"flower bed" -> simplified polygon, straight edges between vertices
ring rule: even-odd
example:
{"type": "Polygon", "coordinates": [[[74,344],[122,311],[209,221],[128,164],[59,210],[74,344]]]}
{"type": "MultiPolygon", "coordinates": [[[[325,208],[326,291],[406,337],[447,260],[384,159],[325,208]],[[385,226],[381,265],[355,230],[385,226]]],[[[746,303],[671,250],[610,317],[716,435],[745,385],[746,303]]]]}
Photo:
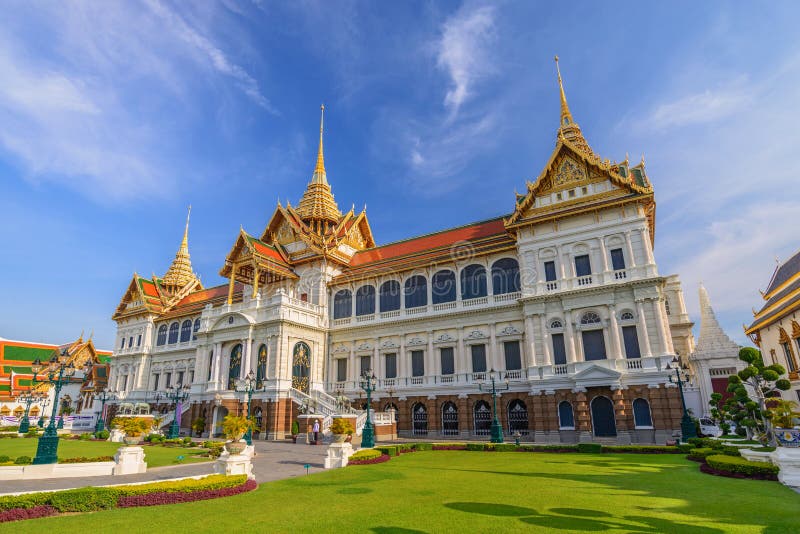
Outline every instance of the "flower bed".
{"type": "Polygon", "coordinates": [[[432,443],[432,450],[467,450],[467,443],[432,443]]]}
{"type": "Polygon", "coordinates": [[[58,459],[58,463],[65,464],[82,463],[97,462],[101,462],[114,461],[114,456],[99,456],[97,457],[83,457],[61,458],[58,459]]]}
{"type": "Polygon", "coordinates": [[[248,480],[245,475],[235,476],[214,475],[199,479],[192,479],[136,485],[97,488],[93,487],[47,493],[39,493],[16,496],[0,497],[0,522],[11,521],[64,513],[83,512],[120,508],[189,502],[234,495],[255,489],[257,485],[254,480],[248,480]]]}
{"type": "Polygon", "coordinates": [[[391,458],[389,455],[381,453],[379,450],[368,449],[367,450],[361,451],[351,456],[348,461],[348,465],[364,465],[382,463],[389,461],[391,458]],[[378,453],[376,454],[365,454],[367,453],[378,453]]]}
{"type": "Polygon", "coordinates": [[[777,480],[777,475],[779,471],[778,466],[762,462],[757,462],[749,461],[739,457],[733,457],[725,455],[713,455],[706,457],[706,466],[701,466],[701,470],[714,474],[724,474],[724,476],[733,476],[737,478],[750,478],[770,480],[777,480]]]}

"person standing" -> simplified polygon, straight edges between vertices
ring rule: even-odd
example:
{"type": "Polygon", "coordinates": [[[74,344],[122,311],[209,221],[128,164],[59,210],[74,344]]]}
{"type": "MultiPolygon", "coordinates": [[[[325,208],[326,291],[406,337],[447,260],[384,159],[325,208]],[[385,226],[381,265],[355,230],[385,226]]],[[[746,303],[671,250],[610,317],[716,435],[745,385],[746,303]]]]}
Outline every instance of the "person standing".
{"type": "Polygon", "coordinates": [[[314,438],[314,445],[318,445],[318,437],[320,429],[319,420],[315,418],[315,421],[313,425],[312,430],[314,438]]]}

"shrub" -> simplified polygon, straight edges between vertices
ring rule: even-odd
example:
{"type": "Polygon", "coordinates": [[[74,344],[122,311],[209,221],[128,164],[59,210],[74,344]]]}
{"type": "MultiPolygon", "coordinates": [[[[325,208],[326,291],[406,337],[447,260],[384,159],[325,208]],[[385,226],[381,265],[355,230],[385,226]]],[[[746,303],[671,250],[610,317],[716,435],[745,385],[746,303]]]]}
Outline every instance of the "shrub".
{"type": "Polygon", "coordinates": [[[104,430],[95,433],[95,438],[98,439],[102,440],[106,440],[110,437],[110,433],[109,431],[104,429],[104,430]]]}
{"type": "Polygon", "coordinates": [[[483,443],[467,443],[466,446],[466,450],[471,451],[484,451],[485,449],[485,444],[483,443]]]}
{"type": "Polygon", "coordinates": [[[246,475],[240,475],[230,476],[222,475],[213,475],[200,479],[190,479],[144,484],[133,486],[117,487],[115,488],[121,496],[142,495],[153,493],[186,492],[190,492],[198,490],[212,490],[233,487],[243,484],[246,480],[246,475]]]}
{"type": "Polygon", "coordinates": [[[299,422],[296,420],[292,422],[291,429],[291,436],[295,436],[299,434],[299,422]]]}
{"type": "Polygon", "coordinates": [[[680,452],[684,453],[688,453],[693,449],[696,447],[693,444],[689,443],[685,443],[681,444],[678,444],[677,447],[680,452]]]}
{"type": "Polygon", "coordinates": [[[0,463],[7,463],[12,461],[11,457],[7,455],[0,455],[0,463]]]}
{"type": "Polygon", "coordinates": [[[113,456],[100,456],[96,457],[82,457],[60,458],[58,459],[58,463],[67,464],[77,463],[100,462],[114,461],[113,456]]]}
{"type": "Polygon", "coordinates": [[[151,421],[143,418],[135,417],[117,417],[112,420],[112,425],[121,431],[127,436],[132,437],[136,437],[140,436],[150,429],[151,421]]]}
{"type": "Polygon", "coordinates": [[[378,447],[375,447],[375,450],[387,455],[391,457],[397,456],[398,452],[397,451],[397,447],[393,446],[382,446],[378,447]]]}
{"type": "Polygon", "coordinates": [[[706,457],[719,454],[719,452],[710,448],[705,447],[701,448],[692,449],[689,453],[687,457],[693,460],[705,460],[706,457]]]}
{"type": "Polygon", "coordinates": [[[467,450],[467,443],[442,442],[444,443],[432,443],[432,450],[467,450]]]}
{"type": "Polygon", "coordinates": [[[495,444],[495,450],[499,452],[512,452],[516,451],[517,447],[515,444],[511,443],[504,443],[502,444],[495,444]]]}
{"type": "Polygon", "coordinates": [[[749,476],[775,476],[779,471],[779,467],[770,463],[749,461],[742,458],[723,455],[712,455],[705,458],[708,465],[714,470],[741,474],[749,476]]]}
{"type": "Polygon", "coordinates": [[[352,423],[349,418],[335,418],[330,427],[330,431],[334,434],[342,435],[343,434],[348,435],[353,434],[355,430],[352,423]]]}
{"type": "Polygon", "coordinates": [[[703,446],[703,438],[698,437],[688,438],[687,442],[692,445],[696,448],[699,448],[703,446]]]}
{"type": "Polygon", "coordinates": [[[183,440],[184,445],[189,446],[194,446],[194,444],[191,438],[191,437],[186,436],[188,437],[184,437],[183,440]]]}
{"type": "Polygon", "coordinates": [[[609,446],[602,446],[602,452],[607,453],[630,453],[653,454],[671,454],[684,453],[688,452],[692,449],[692,445],[686,444],[685,450],[683,450],[677,446],[643,445],[631,445],[609,446]]]}
{"type": "Polygon", "coordinates": [[[207,448],[224,447],[225,442],[219,441],[207,440],[202,442],[202,446],[203,448],[207,448]]]}
{"type": "Polygon", "coordinates": [[[9,511],[15,509],[28,509],[47,504],[51,494],[45,493],[35,493],[16,496],[6,496],[0,497],[0,512],[9,511]]]}
{"type": "Polygon", "coordinates": [[[54,507],[47,505],[40,505],[27,508],[16,508],[0,512],[0,523],[19,520],[32,519],[55,515],[59,512],[54,507]]]}
{"type": "Polygon", "coordinates": [[[35,438],[39,436],[39,432],[38,428],[34,427],[33,427],[25,434],[24,438],[35,438]]]}
{"type": "Polygon", "coordinates": [[[567,444],[552,444],[548,445],[522,445],[516,450],[527,452],[554,452],[558,453],[575,452],[578,450],[577,445],[567,444]]]}
{"type": "Polygon", "coordinates": [[[28,465],[32,464],[32,457],[23,455],[18,457],[13,462],[17,465],[28,465]]]}
{"type": "Polygon", "coordinates": [[[740,452],[739,447],[731,446],[724,446],[717,450],[717,452],[722,452],[722,454],[735,457],[741,456],[740,452]]]}
{"type": "Polygon", "coordinates": [[[363,465],[381,463],[391,460],[389,456],[385,454],[381,454],[378,458],[364,459],[358,459],[354,461],[352,459],[348,461],[348,465],[363,465]]]}
{"type": "Polygon", "coordinates": [[[230,486],[217,489],[201,489],[190,492],[157,492],[140,495],[132,495],[120,497],[117,506],[121,508],[183,503],[235,495],[253,490],[257,487],[257,483],[253,480],[245,480],[247,481],[236,486],[230,486]]]}
{"type": "Polygon", "coordinates": [[[82,433],[84,434],[80,434],[79,439],[85,441],[87,441],[91,439],[92,438],[92,434],[88,433],[82,433]]]}
{"type": "Polygon", "coordinates": [[[433,444],[431,443],[426,443],[422,442],[424,443],[418,443],[414,444],[414,449],[417,451],[429,451],[433,450],[433,444]]]}
{"type": "Polygon", "coordinates": [[[596,443],[579,443],[577,446],[577,451],[581,453],[601,453],[603,449],[603,445],[596,443]]]}
{"type": "Polygon", "coordinates": [[[349,459],[349,462],[364,460],[369,460],[373,459],[378,458],[383,454],[381,450],[377,449],[362,449],[353,454],[349,459]]]}
{"type": "Polygon", "coordinates": [[[402,443],[404,444],[400,444],[396,445],[398,450],[398,454],[403,453],[407,453],[412,452],[416,449],[414,449],[414,444],[406,443],[402,443]]]}
{"type": "Polygon", "coordinates": [[[85,512],[110,509],[116,507],[119,495],[115,489],[111,488],[101,488],[88,487],[78,489],[62,491],[52,493],[48,503],[60,512],[85,512]]]}

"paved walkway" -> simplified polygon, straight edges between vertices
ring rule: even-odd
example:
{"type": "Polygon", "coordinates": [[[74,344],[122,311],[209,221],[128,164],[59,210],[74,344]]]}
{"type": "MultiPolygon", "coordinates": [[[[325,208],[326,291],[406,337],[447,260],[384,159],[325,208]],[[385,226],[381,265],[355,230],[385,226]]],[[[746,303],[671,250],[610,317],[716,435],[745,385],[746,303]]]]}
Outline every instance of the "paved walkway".
{"type": "MultiPolygon", "coordinates": [[[[3,481],[0,490],[0,494],[48,490],[57,490],[94,486],[115,485],[140,482],[155,482],[168,479],[213,474],[213,462],[197,463],[153,468],[142,474],[119,476],[108,476],[57,478],[33,480],[3,481]]],[[[253,460],[253,471],[258,483],[304,475],[306,474],[305,464],[309,464],[308,473],[323,471],[323,463],[328,446],[314,446],[281,442],[254,441],[256,455],[253,460]]]]}

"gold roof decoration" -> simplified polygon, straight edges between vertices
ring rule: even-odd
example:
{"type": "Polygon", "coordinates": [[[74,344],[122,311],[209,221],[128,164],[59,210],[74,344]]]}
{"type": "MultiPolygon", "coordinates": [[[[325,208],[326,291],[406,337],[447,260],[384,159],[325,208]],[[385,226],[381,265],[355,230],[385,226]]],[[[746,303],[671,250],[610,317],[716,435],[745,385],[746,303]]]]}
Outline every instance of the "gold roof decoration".
{"type": "Polygon", "coordinates": [[[328,225],[319,223],[328,222],[337,223],[342,215],[334,199],[325,171],[323,149],[323,132],[324,104],[321,108],[320,135],[318,153],[314,172],[297,208],[297,212],[303,220],[319,233],[323,233],[328,229],[328,225]]]}
{"type": "Polygon", "coordinates": [[[562,77],[561,76],[558,56],[556,54],[555,58],[560,94],[560,119],[559,128],[557,134],[558,140],[565,140],[572,146],[578,150],[600,161],[600,158],[594,153],[583,135],[579,125],[575,123],[569,108],[565,94],[562,77]]]}
{"type": "Polygon", "coordinates": [[[194,285],[200,283],[192,268],[188,247],[188,234],[191,206],[189,206],[183,238],[173,261],[162,280],[162,286],[167,294],[173,295],[179,292],[190,284],[194,285]]]}

